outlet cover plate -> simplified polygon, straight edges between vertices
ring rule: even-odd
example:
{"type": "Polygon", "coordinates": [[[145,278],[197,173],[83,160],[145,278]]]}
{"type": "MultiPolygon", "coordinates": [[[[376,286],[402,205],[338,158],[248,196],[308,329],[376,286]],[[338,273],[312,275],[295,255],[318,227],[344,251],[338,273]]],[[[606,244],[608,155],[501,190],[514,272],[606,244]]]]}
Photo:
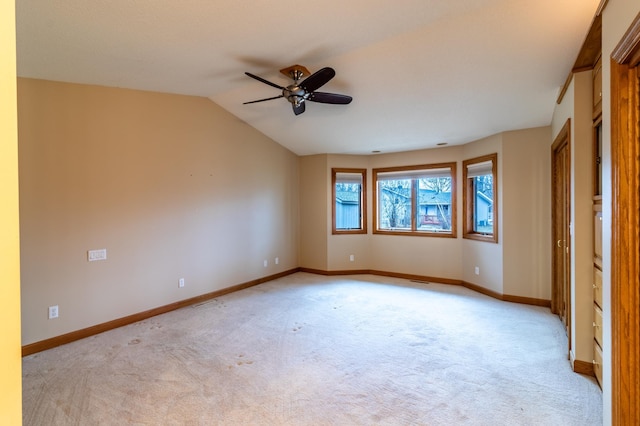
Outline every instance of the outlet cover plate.
{"type": "Polygon", "coordinates": [[[58,305],[54,305],[56,306],[50,306],[48,309],[48,317],[49,319],[53,319],[58,318],[59,314],[59,309],[58,305]]]}

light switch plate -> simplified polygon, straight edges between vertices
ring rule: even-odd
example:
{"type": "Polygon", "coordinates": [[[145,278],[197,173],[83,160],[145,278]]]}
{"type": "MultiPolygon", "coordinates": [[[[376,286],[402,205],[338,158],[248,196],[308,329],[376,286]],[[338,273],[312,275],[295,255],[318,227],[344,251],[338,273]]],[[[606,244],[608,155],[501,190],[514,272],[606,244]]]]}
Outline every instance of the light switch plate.
{"type": "Polygon", "coordinates": [[[89,250],[87,256],[89,262],[93,261],[106,260],[107,258],[107,250],[105,249],[97,249],[95,250],[89,250]]]}

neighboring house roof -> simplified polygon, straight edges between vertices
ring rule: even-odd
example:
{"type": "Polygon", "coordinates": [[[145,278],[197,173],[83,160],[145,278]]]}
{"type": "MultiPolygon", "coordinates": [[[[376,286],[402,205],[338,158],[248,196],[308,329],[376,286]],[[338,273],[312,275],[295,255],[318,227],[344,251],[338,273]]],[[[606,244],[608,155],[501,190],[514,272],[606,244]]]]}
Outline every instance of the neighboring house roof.
{"type": "Polygon", "coordinates": [[[336,191],[336,201],[337,201],[344,204],[347,203],[358,203],[360,199],[360,195],[358,192],[348,191],[336,191]]]}
{"type": "Polygon", "coordinates": [[[437,204],[444,205],[449,205],[451,202],[451,192],[437,192],[433,190],[423,189],[419,189],[419,205],[433,205],[437,204]]]}
{"type": "Polygon", "coordinates": [[[493,203],[493,199],[487,196],[483,193],[479,191],[478,190],[477,194],[479,198],[487,203],[487,204],[492,205],[493,203]]]}

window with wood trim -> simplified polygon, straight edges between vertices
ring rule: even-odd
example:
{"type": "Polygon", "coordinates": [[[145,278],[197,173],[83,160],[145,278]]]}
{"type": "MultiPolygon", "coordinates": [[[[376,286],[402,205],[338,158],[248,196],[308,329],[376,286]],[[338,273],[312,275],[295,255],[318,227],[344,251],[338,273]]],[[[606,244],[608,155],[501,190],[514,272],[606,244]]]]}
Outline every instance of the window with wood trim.
{"type": "Polygon", "coordinates": [[[367,234],[366,207],[366,169],[336,168],[332,168],[332,197],[333,201],[332,218],[332,234],[367,234]]]}
{"type": "Polygon", "coordinates": [[[456,238],[456,163],[446,163],[375,169],[373,171],[374,193],[373,201],[374,221],[374,233],[402,235],[431,236],[456,238]]]}
{"type": "Polygon", "coordinates": [[[463,238],[472,239],[496,243],[498,242],[497,175],[497,153],[463,161],[463,208],[464,212],[463,231],[463,238]]]}

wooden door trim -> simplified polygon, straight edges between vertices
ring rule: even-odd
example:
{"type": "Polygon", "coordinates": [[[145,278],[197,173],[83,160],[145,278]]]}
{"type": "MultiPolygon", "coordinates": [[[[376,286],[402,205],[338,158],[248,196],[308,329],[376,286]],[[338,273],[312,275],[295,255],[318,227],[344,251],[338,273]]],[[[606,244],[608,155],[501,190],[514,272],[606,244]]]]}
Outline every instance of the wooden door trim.
{"type": "MultiPolygon", "coordinates": [[[[556,163],[555,158],[558,151],[566,145],[567,155],[570,162],[571,154],[571,119],[569,118],[557,135],[551,147],[552,165],[552,175],[551,184],[552,202],[555,203],[557,189],[556,163]]],[[[557,228],[556,224],[558,220],[556,212],[555,204],[552,204],[552,225],[551,229],[552,237],[552,294],[551,309],[553,313],[560,314],[561,310],[559,305],[561,302],[559,284],[556,279],[557,274],[556,243],[556,234],[557,228]]],[[[565,311],[568,341],[568,356],[570,355],[571,347],[571,290],[570,285],[571,275],[569,269],[568,274],[565,278],[568,284],[568,294],[566,295],[567,303],[565,311]]],[[[567,202],[565,214],[569,221],[570,217],[571,193],[565,194],[567,202]]],[[[570,165],[565,172],[566,174],[567,185],[570,189],[571,182],[570,165]]],[[[571,252],[569,248],[568,255],[570,261],[571,252]]],[[[569,235],[568,229],[565,229],[565,234],[569,235]]],[[[566,241],[565,243],[566,248],[570,247],[566,241]]]]}
{"type": "Polygon", "coordinates": [[[612,340],[612,424],[640,424],[640,331],[640,214],[640,196],[637,191],[640,186],[640,147],[640,126],[639,122],[640,96],[640,13],[614,50],[611,56],[611,139],[612,185],[611,298],[612,340]]]}

